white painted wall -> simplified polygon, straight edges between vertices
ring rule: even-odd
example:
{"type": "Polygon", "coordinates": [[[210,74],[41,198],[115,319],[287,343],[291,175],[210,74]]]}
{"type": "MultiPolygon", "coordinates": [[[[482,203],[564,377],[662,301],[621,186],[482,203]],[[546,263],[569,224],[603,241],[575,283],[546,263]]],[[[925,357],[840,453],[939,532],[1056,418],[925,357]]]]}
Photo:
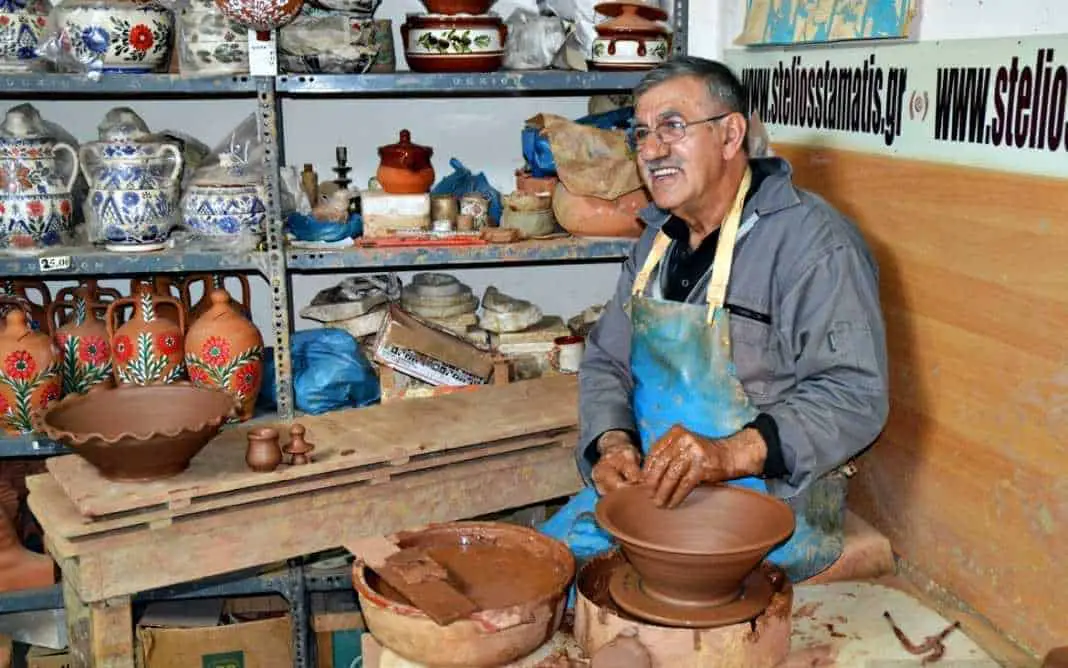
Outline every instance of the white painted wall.
{"type": "MultiPolygon", "coordinates": [[[[304,99],[286,101],[284,116],[287,158],[290,164],[314,163],[322,175],[328,174],[336,144],[348,145],[354,180],[363,181],[372,175],[377,163],[376,146],[394,141],[400,128],[410,128],[415,141],[435,147],[434,164],[440,175],[447,172],[449,157],[457,157],[472,169],[483,170],[498,189],[512,188],[514,170],[522,164],[519,134],[523,121],[541,110],[572,117],[586,113],[586,97],[518,98],[383,100],[304,99]]],[[[925,40],[1068,32],[1068,12],[1054,12],[1055,0],[926,0],[916,27],[919,38],[925,40]]],[[[492,282],[503,290],[539,303],[546,312],[569,316],[610,296],[618,269],[615,264],[496,268],[454,272],[479,292],[492,282]]],[[[172,129],[193,134],[212,146],[252,110],[248,101],[193,101],[139,102],[134,105],[153,129],[172,129]]],[[[690,53],[706,57],[719,58],[742,28],[746,0],[691,0],[689,28],[690,53]]],[[[122,102],[60,101],[35,103],[46,117],[61,124],[81,140],[93,140],[97,123],[110,107],[122,102]]],[[[294,303],[298,309],[320,289],[334,283],[341,275],[295,276],[294,303]]],[[[378,14],[400,23],[405,13],[421,11],[419,0],[386,0],[378,14]]],[[[265,332],[269,330],[269,314],[265,281],[254,281],[254,318],[265,332]]],[[[501,0],[496,9],[506,17],[518,0],[501,0]]],[[[295,323],[298,328],[317,326],[298,317],[295,323]]]]}

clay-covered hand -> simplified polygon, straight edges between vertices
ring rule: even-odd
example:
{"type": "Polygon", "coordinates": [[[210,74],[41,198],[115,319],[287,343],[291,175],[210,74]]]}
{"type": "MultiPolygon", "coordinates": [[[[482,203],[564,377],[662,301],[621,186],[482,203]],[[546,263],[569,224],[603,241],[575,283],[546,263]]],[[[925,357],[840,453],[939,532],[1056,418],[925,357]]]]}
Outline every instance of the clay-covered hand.
{"type": "Polygon", "coordinates": [[[720,482],[731,478],[730,450],[717,441],[696,435],[679,425],[675,425],[654,444],[642,470],[641,484],[649,486],[653,492],[655,502],[659,507],[676,508],[698,484],[708,482],[720,482]]]}
{"type": "Polygon", "coordinates": [[[600,456],[591,473],[592,480],[599,494],[603,495],[623,485],[638,483],[641,477],[640,462],[640,453],[628,434],[622,431],[609,431],[602,435],[597,444],[597,449],[600,456]]]}

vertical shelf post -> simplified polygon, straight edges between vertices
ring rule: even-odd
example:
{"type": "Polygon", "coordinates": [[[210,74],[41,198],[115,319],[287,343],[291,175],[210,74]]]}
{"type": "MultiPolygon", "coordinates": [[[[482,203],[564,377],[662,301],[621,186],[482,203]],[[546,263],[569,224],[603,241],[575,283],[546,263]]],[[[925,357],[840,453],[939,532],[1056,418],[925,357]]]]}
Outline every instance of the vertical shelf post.
{"type": "Polygon", "coordinates": [[[266,191],[268,220],[266,228],[267,258],[266,272],[271,295],[271,325],[274,341],[275,385],[278,416],[281,421],[292,420],[294,413],[292,382],[292,370],[289,339],[291,330],[289,285],[285,262],[284,222],[281,211],[281,129],[274,77],[257,77],[257,124],[259,135],[265,148],[264,154],[265,168],[268,179],[266,191]]]}

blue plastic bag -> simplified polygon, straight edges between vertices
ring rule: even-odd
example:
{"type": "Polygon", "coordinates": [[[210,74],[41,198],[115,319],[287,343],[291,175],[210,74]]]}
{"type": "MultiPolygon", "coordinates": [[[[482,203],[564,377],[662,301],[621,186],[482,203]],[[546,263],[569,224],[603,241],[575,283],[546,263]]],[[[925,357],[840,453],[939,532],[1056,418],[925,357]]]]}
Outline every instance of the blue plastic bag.
{"type": "Polygon", "coordinates": [[[494,221],[499,221],[502,214],[502,205],[500,192],[492,187],[483,173],[475,175],[469,170],[456,158],[451,158],[450,165],[454,171],[449,175],[443,178],[431,191],[431,195],[450,194],[459,198],[468,193],[477,192],[485,196],[489,201],[489,214],[494,221]]]}
{"type": "MultiPolygon", "coordinates": [[[[380,399],[380,384],[371,364],[360,349],[355,338],[346,331],[332,328],[323,328],[295,332],[290,339],[293,373],[293,391],[296,410],[312,415],[316,415],[343,408],[360,407],[378,403],[380,399]]],[[[259,404],[268,409],[275,409],[277,404],[273,350],[269,348],[265,351],[264,382],[259,404]]]]}
{"type": "MultiPolygon", "coordinates": [[[[521,139],[524,158],[533,177],[538,178],[556,175],[556,167],[548,138],[542,135],[539,129],[528,126],[523,129],[521,139]]],[[[578,119],[574,122],[606,130],[613,129],[628,129],[633,122],[634,108],[629,106],[598,114],[589,115],[578,119]]]]}
{"type": "Polygon", "coordinates": [[[309,242],[336,242],[345,239],[359,237],[363,232],[363,224],[362,217],[357,213],[351,214],[345,223],[322,222],[309,215],[291,211],[286,220],[286,227],[297,240],[309,242]]]}

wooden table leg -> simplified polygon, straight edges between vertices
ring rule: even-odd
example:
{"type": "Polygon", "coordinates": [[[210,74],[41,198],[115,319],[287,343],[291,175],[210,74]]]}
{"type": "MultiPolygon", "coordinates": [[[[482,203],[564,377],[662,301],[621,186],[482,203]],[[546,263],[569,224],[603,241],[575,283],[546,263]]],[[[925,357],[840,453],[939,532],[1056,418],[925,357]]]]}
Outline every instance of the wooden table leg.
{"type": "Polygon", "coordinates": [[[135,668],[134,644],[131,602],[130,597],[122,597],[89,604],[82,602],[74,588],[65,581],[63,590],[71,657],[73,668],[135,668]]]}

